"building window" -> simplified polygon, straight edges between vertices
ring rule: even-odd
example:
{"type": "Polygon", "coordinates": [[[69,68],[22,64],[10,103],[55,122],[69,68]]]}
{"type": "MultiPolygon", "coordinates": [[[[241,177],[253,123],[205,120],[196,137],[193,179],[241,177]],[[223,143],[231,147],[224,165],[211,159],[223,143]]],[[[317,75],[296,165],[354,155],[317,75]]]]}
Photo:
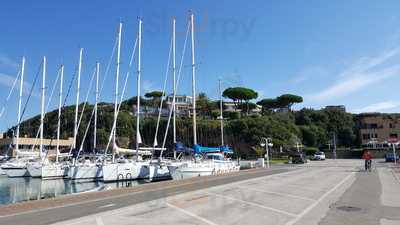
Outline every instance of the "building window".
{"type": "Polygon", "coordinates": [[[363,134],[363,138],[364,140],[368,140],[371,138],[369,136],[371,135],[367,134],[363,134]]]}
{"type": "Polygon", "coordinates": [[[391,123],[390,122],[389,127],[393,129],[394,127],[395,129],[395,125],[391,123]]]}

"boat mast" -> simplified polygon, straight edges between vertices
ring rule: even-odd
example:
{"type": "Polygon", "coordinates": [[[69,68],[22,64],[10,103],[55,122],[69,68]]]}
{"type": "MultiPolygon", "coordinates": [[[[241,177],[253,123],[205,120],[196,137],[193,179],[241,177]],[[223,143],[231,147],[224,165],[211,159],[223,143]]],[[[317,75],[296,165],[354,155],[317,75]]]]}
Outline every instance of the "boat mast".
{"type": "Polygon", "coordinates": [[[140,140],[141,139],[140,134],[140,108],[139,109],[140,105],[141,84],[140,86],[141,78],[141,55],[142,27],[142,20],[143,19],[139,18],[139,22],[138,39],[138,62],[137,67],[137,94],[136,121],[136,158],[138,161],[138,155],[140,140]]]}
{"type": "Polygon", "coordinates": [[[43,63],[42,78],[41,98],[41,108],[40,127],[40,150],[39,155],[42,160],[43,158],[43,143],[44,119],[45,101],[45,87],[46,69],[46,58],[44,55],[43,59],[43,63]]]}
{"type": "Polygon", "coordinates": [[[80,84],[81,71],[82,65],[82,60],[83,48],[80,49],[79,59],[78,70],[77,87],[76,102],[75,111],[74,128],[74,132],[73,149],[77,148],[76,147],[77,138],[78,130],[78,118],[79,102],[80,84]]]}
{"type": "Polygon", "coordinates": [[[20,86],[19,95],[18,112],[17,124],[16,135],[16,150],[17,156],[18,158],[19,146],[20,126],[21,118],[21,110],[22,100],[23,88],[23,84],[25,65],[25,58],[23,55],[22,60],[21,71],[20,86]]]}
{"type": "MultiPolygon", "coordinates": [[[[173,65],[172,69],[173,75],[173,117],[173,141],[175,145],[177,141],[176,138],[176,18],[173,18],[173,32],[172,36],[173,40],[172,44],[173,46],[172,52],[173,50],[173,65]]],[[[174,147],[174,159],[176,159],[176,150],[174,147]]]]}
{"type": "MultiPolygon", "coordinates": [[[[118,38],[117,55],[117,59],[115,83],[115,93],[114,112],[114,121],[113,140],[113,150],[114,150],[116,146],[116,135],[117,125],[118,105],[119,88],[119,84],[120,64],[120,58],[121,40],[122,26],[122,22],[119,23],[118,38]]],[[[115,152],[113,151],[113,162],[115,157],[115,152]]]]}
{"type": "Polygon", "coordinates": [[[219,79],[219,86],[220,102],[220,121],[221,137],[221,146],[224,146],[224,129],[223,112],[223,103],[222,92],[221,83],[221,79],[219,79]]]}
{"type": "Polygon", "coordinates": [[[94,153],[96,152],[97,138],[97,112],[98,108],[99,92],[99,75],[100,65],[98,61],[96,64],[96,86],[95,99],[95,103],[94,108],[95,106],[94,119],[94,128],[93,145],[93,149],[94,153]]]}
{"type": "Polygon", "coordinates": [[[61,118],[62,97],[63,93],[63,83],[64,69],[64,65],[61,65],[60,78],[60,82],[59,99],[58,114],[57,131],[57,138],[56,155],[56,161],[58,164],[59,160],[59,155],[60,153],[59,148],[60,136],[61,118]]]}
{"type": "Polygon", "coordinates": [[[191,19],[191,40],[192,60],[192,95],[193,115],[193,144],[196,145],[197,145],[197,134],[196,115],[196,78],[195,74],[196,70],[195,63],[195,59],[194,32],[194,15],[192,12],[190,17],[191,19]]]}

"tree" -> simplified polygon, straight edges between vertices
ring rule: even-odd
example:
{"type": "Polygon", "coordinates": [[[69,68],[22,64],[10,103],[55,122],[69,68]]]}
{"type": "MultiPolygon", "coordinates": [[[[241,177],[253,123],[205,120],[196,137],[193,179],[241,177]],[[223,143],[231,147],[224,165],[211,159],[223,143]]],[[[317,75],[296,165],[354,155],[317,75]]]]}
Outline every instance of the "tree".
{"type": "Polygon", "coordinates": [[[164,96],[163,92],[161,91],[151,91],[153,92],[149,92],[145,94],[146,99],[147,98],[151,98],[155,99],[153,98],[158,98],[158,99],[162,97],[163,96],[164,96]]]}
{"type": "Polygon", "coordinates": [[[282,108],[286,108],[290,111],[292,106],[297,103],[301,103],[303,102],[303,98],[300,96],[295,95],[291,94],[284,94],[278,97],[277,98],[277,102],[279,107],[282,108]]]}
{"type": "Polygon", "coordinates": [[[266,110],[270,110],[274,111],[275,109],[279,108],[278,105],[277,99],[276,98],[274,99],[270,98],[267,98],[263,99],[257,102],[257,104],[262,106],[263,113],[266,110]]]}
{"type": "Polygon", "coordinates": [[[202,93],[199,93],[196,99],[196,105],[199,112],[203,117],[211,117],[212,115],[212,110],[215,109],[216,109],[217,104],[216,104],[209,99],[205,93],[201,92],[202,93]]]}
{"type": "Polygon", "coordinates": [[[354,131],[353,130],[355,126],[353,115],[349,113],[347,113],[339,109],[323,109],[325,110],[321,110],[326,114],[328,119],[327,122],[326,126],[327,132],[336,134],[337,136],[337,141],[338,145],[346,146],[347,147],[351,147],[356,139],[356,136],[354,131]]]}
{"type": "Polygon", "coordinates": [[[158,107],[161,101],[161,99],[164,95],[165,94],[161,91],[151,91],[153,92],[149,92],[144,95],[147,98],[151,98],[151,105],[154,107],[158,107]]]}
{"type": "Polygon", "coordinates": [[[247,113],[248,115],[249,108],[249,104],[250,100],[255,99],[258,97],[258,93],[255,91],[251,89],[243,87],[231,87],[226,89],[225,89],[223,93],[223,97],[225,97],[231,99],[235,104],[236,109],[238,109],[239,104],[243,104],[243,100],[246,104],[247,108],[247,113]]]}
{"type": "Polygon", "coordinates": [[[296,125],[315,125],[323,128],[326,129],[326,125],[328,122],[328,118],[325,112],[324,111],[311,109],[303,108],[295,113],[295,121],[296,125]]]}
{"type": "Polygon", "coordinates": [[[328,141],[327,135],[324,129],[320,127],[313,125],[309,125],[311,126],[300,126],[300,129],[302,133],[303,142],[306,146],[313,147],[319,147],[325,145],[328,141]]]}
{"type": "Polygon", "coordinates": [[[250,102],[249,103],[245,105],[243,104],[239,106],[240,109],[245,112],[248,110],[253,110],[257,108],[257,104],[250,102]]]}

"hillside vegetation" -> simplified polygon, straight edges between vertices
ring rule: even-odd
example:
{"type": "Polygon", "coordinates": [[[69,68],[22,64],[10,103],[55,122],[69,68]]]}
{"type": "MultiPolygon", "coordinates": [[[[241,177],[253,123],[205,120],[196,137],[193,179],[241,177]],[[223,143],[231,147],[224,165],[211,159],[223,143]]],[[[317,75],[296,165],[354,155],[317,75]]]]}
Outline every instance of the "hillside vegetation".
{"type": "MultiPolygon", "coordinates": [[[[337,139],[337,145],[345,147],[351,147],[359,144],[353,115],[337,109],[324,109],[320,110],[304,109],[298,111],[286,110],[288,111],[273,110],[269,107],[263,109],[262,114],[248,114],[248,102],[241,112],[224,112],[225,122],[225,142],[236,149],[236,153],[244,157],[255,154],[260,142],[260,137],[272,137],[275,149],[283,148],[284,151],[294,148],[298,142],[308,147],[326,148],[335,133],[337,139]]],[[[216,118],[218,114],[218,104],[204,96],[198,99],[199,112],[198,123],[198,143],[206,146],[220,146],[220,121],[216,118]]],[[[136,139],[135,118],[133,112],[133,107],[136,102],[136,96],[123,102],[117,124],[117,142],[122,147],[134,147],[136,139]]],[[[105,148],[111,130],[113,118],[113,104],[101,103],[98,110],[97,135],[97,148],[105,148]]],[[[144,115],[141,121],[140,129],[144,145],[151,146],[153,142],[157,118],[144,115]]],[[[192,144],[192,118],[177,118],[177,139],[190,147],[192,144]]],[[[75,106],[67,106],[62,110],[61,129],[61,138],[73,137],[73,130],[75,106]]],[[[44,134],[46,138],[55,138],[57,126],[57,110],[46,113],[44,128],[44,134]]],[[[22,122],[21,127],[21,135],[35,137],[39,126],[39,115],[22,122]]],[[[90,117],[93,106],[88,104],[84,113],[77,140],[79,146],[81,142],[90,117]]],[[[92,123],[84,146],[87,151],[91,150],[93,145],[93,123],[92,123]]],[[[158,142],[161,146],[167,122],[167,118],[161,118],[158,142]]],[[[172,127],[170,126],[166,147],[172,147],[172,127]]],[[[151,106],[155,104],[153,100],[142,99],[143,107],[151,106]]],[[[11,129],[7,133],[11,135],[11,129]]],[[[83,104],[78,108],[82,109],[83,104]]]]}

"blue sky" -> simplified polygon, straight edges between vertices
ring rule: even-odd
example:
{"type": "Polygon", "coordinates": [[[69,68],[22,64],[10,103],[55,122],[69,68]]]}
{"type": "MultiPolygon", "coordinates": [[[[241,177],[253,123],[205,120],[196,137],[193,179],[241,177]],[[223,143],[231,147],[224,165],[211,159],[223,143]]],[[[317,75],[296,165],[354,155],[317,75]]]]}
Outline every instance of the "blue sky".
{"type": "MultiPolygon", "coordinates": [[[[397,92],[400,79],[400,32],[399,1],[266,1],[262,0],[244,1],[79,1],[52,1],[48,0],[36,1],[9,0],[0,2],[0,102],[4,101],[18,71],[22,54],[27,57],[26,88],[32,83],[42,57],[46,55],[48,59],[47,94],[51,91],[60,63],[65,65],[65,86],[67,86],[78,61],[79,47],[85,48],[84,57],[81,101],[85,97],[91,75],[97,60],[104,71],[114,43],[118,22],[123,21],[122,56],[122,80],[126,72],[137,29],[137,16],[143,17],[143,23],[142,80],[143,92],[162,88],[170,44],[171,17],[177,16],[177,61],[180,61],[186,24],[189,8],[195,12],[197,29],[196,44],[196,56],[198,64],[198,91],[206,92],[210,97],[217,97],[217,81],[220,76],[224,81],[224,86],[246,86],[258,90],[260,98],[274,97],[283,93],[292,93],[304,96],[304,103],[295,107],[308,107],[319,108],[326,105],[344,104],[350,112],[376,111],[385,112],[398,112],[400,108],[400,99],[397,92]]],[[[7,106],[6,114],[1,118],[0,126],[2,130],[16,123],[16,91],[7,106]]],[[[190,58],[188,53],[183,64],[182,78],[179,94],[190,94],[190,58]]],[[[113,63],[102,94],[102,101],[113,101],[115,63],[113,63]]],[[[24,119],[40,112],[39,87],[35,87],[35,93],[24,119]]],[[[126,96],[133,96],[136,91],[135,77],[131,77],[126,96]]],[[[56,108],[57,100],[55,95],[49,109],[56,108]]],[[[71,105],[75,99],[73,95],[67,99],[71,105]]],[[[94,100],[92,90],[90,99],[94,100]]],[[[25,91],[24,99],[28,98],[25,91]]]]}

